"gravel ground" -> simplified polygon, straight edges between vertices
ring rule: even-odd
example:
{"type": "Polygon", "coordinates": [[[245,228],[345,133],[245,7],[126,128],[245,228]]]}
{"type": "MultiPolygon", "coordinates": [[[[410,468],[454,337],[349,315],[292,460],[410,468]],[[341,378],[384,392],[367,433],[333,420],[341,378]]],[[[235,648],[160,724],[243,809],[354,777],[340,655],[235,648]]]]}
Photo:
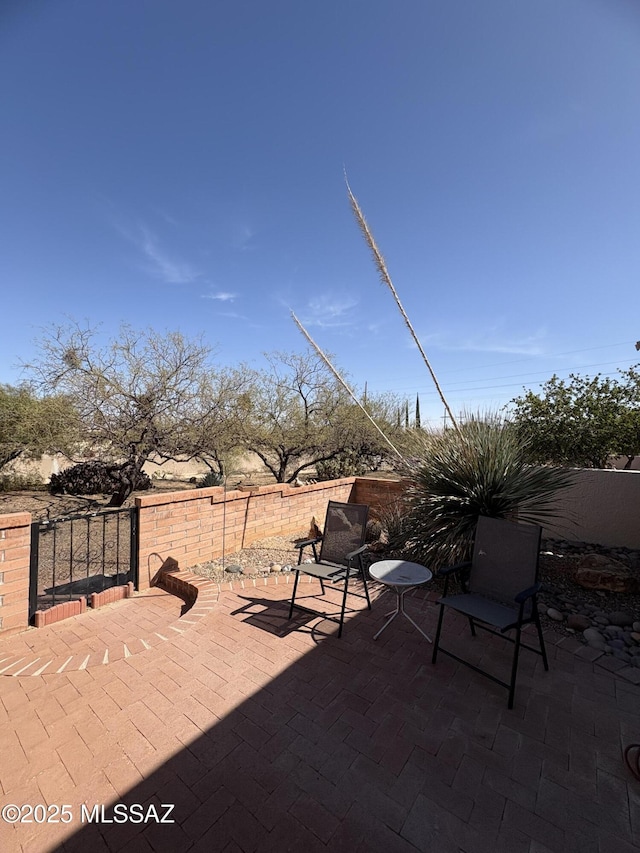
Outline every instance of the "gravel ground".
{"type": "MultiPolygon", "coordinates": [[[[273,572],[271,566],[280,567],[280,571],[297,564],[299,552],[294,543],[298,540],[307,538],[308,530],[288,536],[270,537],[257,541],[243,550],[225,555],[224,561],[220,558],[190,567],[193,572],[218,583],[227,582],[238,578],[239,571],[229,571],[230,567],[241,567],[243,576],[266,576],[273,572]]],[[[312,558],[313,554],[310,548],[305,550],[305,554],[312,558]]]]}

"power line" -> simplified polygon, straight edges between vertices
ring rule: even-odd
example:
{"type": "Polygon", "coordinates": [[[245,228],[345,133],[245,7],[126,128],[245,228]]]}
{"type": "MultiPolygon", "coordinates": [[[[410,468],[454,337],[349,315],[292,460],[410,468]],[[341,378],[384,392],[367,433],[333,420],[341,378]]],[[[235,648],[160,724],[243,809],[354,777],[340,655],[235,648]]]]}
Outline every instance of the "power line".
{"type": "MultiPolygon", "coordinates": [[[[560,357],[567,355],[576,354],[604,349],[608,349],[620,346],[628,346],[634,342],[625,341],[611,344],[556,353],[552,353],[543,356],[539,355],[533,355],[524,357],[517,359],[512,359],[483,365],[483,368],[499,366],[506,364],[513,364],[528,361],[532,358],[536,358],[543,357],[549,359],[560,357]]],[[[468,368],[457,368],[450,373],[462,372],[468,368]]],[[[636,346],[637,350],[640,348],[636,346]]]]}
{"type": "MultiPolygon", "coordinates": [[[[473,391],[504,387],[514,387],[520,385],[520,381],[509,383],[505,385],[492,385],[469,387],[467,383],[474,383],[511,378],[521,380],[527,377],[541,376],[546,378],[541,381],[551,378],[548,371],[537,371],[532,373],[514,374],[478,379],[469,379],[461,383],[447,383],[445,378],[442,383],[447,386],[447,390],[457,394],[466,390],[473,391]],[[456,387],[462,384],[463,387],[456,387]]],[[[606,367],[619,364],[618,360],[613,362],[596,363],[571,367],[565,367],[554,370],[555,375],[574,372],[585,369],[606,367]]],[[[406,393],[416,391],[421,394],[431,395],[436,392],[430,390],[427,386],[417,386],[404,388],[382,389],[379,393],[391,392],[400,393],[406,393]]]]}

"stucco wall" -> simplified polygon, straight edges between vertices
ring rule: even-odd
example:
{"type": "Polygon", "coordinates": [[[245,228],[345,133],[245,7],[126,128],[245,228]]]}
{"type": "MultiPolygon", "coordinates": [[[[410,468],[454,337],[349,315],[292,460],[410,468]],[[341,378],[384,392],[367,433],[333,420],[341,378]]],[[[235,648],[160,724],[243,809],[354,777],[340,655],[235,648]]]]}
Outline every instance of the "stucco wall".
{"type": "Polygon", "coordinates": [[[613,547],[618,546],[640,549],[640,471],[579,469],[575,471],[577,483],[558,498],[558,522],[544,529],[544,536],[560,537],[576,541],[581,541],[613,547]]]}

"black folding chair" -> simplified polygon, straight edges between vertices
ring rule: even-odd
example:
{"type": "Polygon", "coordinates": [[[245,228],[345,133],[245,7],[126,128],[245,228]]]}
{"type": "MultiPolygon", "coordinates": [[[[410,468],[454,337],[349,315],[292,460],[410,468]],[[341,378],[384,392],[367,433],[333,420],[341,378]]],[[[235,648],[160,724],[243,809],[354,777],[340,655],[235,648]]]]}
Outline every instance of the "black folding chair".
{"type": "Polygon", "coordinates": [[[537,604],[537,594],[542,586],[538,581],[538,563],[540,547],[541,529],[538,525],[515,523],[509,521],[480,516],[477,525],[472,561],[440,570],[437,575],[445,578],[444,595],[439,599],[440,609],[431,663],[436,663],[438,650],[485,676],[509,690],[508,708],[513,708],[519,654],[521,646],[542,656],[545,670],[549,669],[537,604]],[[504,681],[439,646],[445,608],[450,608],[466,616],[474,638],[478,627],[512,642],[514,646],[510,682],[504,681]],[[521,641],[522,627],[531,623],[536,625],[540,649],[534,648],[521,641]],[[461,579],[462,594],[448,595],[449,578],[457,575],[461,579]],[[516,630],[515,639],[506,635],[509,630],[516,630]]]}
{"type": "Polygon", "coordinates": [[[356,504],[329,501],[326,516],[323,535],[314,539],[310,539],[297,543],[299,554],[288,619],[292,617],[294,608],[326,618],[339,623],[338,637],[342,635],[347,594],[366,599],[369,610],[371,606],[367,585],[366,574],[362,557],[367,548],[365,540],[368,506],[356,504]],[[325,582],[342,585],[343,590],[341,609],[339,618],[329,616],[294,603],[301,573],[319,579],[323,596],[325,592],[325,582]],[[349,582],[353,579],[360,579],[364,586],[364,595],[349,590],[349,582]],[[311,546],[315,562],[311,563],[302,563],[304,548],[311,546]],[[320,543],[320,553],[316,550],[320,543]]]}

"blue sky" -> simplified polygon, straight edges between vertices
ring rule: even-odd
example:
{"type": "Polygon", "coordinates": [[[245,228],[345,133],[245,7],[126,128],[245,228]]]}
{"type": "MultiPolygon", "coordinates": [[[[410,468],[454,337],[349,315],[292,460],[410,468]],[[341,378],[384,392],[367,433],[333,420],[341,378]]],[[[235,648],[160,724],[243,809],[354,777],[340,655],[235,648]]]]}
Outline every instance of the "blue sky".
{"type": "Polygon", "coordinates": [[[438,422],[443,410],[388,291],[381,285],[347,203],[343,167],[383,252],[394,282],[453,409],[502,406],[525,386],[535,387],[553,374],[611,372],[639,361],[634,344],[640,337],[640,7],[631,0],[401,0],[330,0],[314,4],[292,0],[213,2],[206,0],[8,0],[0,12],[0,209],[2,304],[0,382],[18,381],[20,360],[29,360],[42,329],[71,317],[100,324],[105,337],[116,333],[120,323],[203,335],[216,347],[218,363],[262,365],[261,352],[306,348],[288,313],[291,308],[355,385],[421,398],[422,417],[438,422]]]}

